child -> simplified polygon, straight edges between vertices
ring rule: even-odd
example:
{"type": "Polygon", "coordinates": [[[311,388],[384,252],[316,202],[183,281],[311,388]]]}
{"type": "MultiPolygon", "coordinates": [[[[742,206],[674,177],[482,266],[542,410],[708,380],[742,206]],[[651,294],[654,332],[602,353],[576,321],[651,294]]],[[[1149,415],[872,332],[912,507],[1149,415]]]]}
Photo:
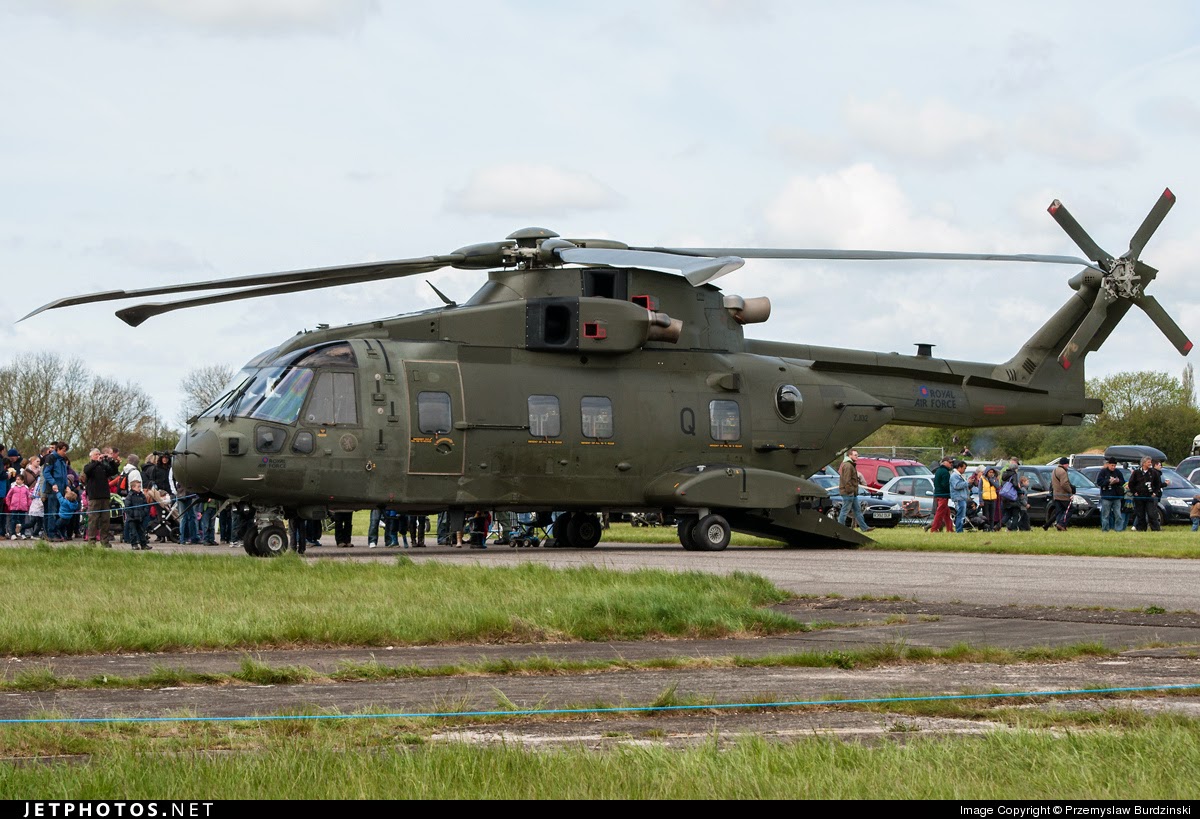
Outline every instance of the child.
{"type": "Polygon", "coordinates": [[[148,550],[152,548],[148,542],[146,523],[149,518],[148,498],[142,492],[141,481],[131,476],[128,493],[124,501],[124,510],[125,522],[123,539],[130,544],[133,550],[148,550]]]}
{"type": "Polygon", "coordinates": [[[8,472],[12,480],[12,484],[6,497],[6,501],[8,512],[8,520],[7,533],[10,540],[16,540],[23,535],[25,527],[25,519],[32,500],[32,493],[25,481],[17,475],[16,469],[9,468],[8,472]]]}
{"type": "Polygon", "coordinates": [[[58,502],[58,528],[59,535],[51,538],[52,541],[61,542],[68,539],[65,535],[70,531],[69,527],[71,520],[79,515],[80,505],[77,494],[68,487],[65,496],[56,483],[50,487],[58,502]]]}
{"type": "MultiPolygon", "coordinates": [[[[1190,509],[1191,530],[1194,532],[1200,530],[1200,495],[1198,495],[1193,497],[1193,503],[1190,509]]],[[[10,509],[12,508],[10,501],[10,509]]]]}
{"type": "Polygon", "coordinates": [[[30,539],[41,536],[44,532],[44,502],[41,490],[41,478],[30,472],[26,472],[26,482],[31,488],[32,497],[29,510],[26,515],[26,522],[22,534],[22,539],[30,539]]]}

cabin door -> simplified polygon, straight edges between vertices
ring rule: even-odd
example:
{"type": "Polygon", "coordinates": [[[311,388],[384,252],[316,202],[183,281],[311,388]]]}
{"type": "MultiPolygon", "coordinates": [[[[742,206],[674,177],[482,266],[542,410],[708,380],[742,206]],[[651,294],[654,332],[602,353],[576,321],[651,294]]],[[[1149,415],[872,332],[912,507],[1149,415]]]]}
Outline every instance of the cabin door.
{"type": "Polygon", "coordinates": [[[404,363],[409,399],[409,459],[408,472],[412,475],[461,475],[464,469],[466,436],[464,404],[460,369],[457,362],[435,361],[408,361],[404,363]]]}

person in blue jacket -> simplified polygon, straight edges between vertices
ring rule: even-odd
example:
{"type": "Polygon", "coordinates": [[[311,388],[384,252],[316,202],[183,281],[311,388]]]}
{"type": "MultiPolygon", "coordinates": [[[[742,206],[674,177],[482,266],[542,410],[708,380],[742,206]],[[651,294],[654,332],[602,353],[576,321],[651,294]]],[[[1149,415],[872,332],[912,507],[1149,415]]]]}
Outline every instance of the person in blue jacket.
{"type": "Polygon", "coordinates": [[[955,506],[955,532],[961,533],[964,529],[970,496],[970,485],[965,475],[966,463],[962,460],[955,460],[949,476],[950,500],[955,506]]]}
{"type": "MultiPolygon", "coordinates": [[[[57,502],[57,524],[59,533],[64,531],[72,517],[80,513],[80,505],[77,494],[68,488],[64,494],[58,485],[54,484],[51,488],[57,502]]],[[[64,537],[59,535],[47,538],[53,541],[63,541],[64,537]]],[[[49,527],[50,517],[47,513],[47,523],[49,527]]]]}

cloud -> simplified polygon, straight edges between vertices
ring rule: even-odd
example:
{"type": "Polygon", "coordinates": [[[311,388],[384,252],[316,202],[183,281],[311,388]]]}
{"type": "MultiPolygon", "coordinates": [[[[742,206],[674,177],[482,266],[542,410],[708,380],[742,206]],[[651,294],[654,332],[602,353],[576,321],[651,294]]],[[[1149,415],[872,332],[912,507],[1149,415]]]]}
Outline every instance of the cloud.
{"type": "Polygon", "coordinates": [[[1168,97],[1157,97],[1146,101],[1142,107],[1142,114],[1152,121],[1168,129],[1189,134],[1200,134],[1200,105],[1193,99],[1182,96],[1172,96],[1168,97]]]}
{"type": "Polygon", "coordinates": [[[341,33],[360,29],[367,19],[379,12],[378,0],[204,0],[200,2],[180,2],[176,0],[39,0],[17,4],[17,9],[47,13],[62,18],[101,22],[112,20],[151,24],[166,24],[223,34],[284,34],[298,31],[312,33],[341,33]]]}
{"type": "Polygon", "coordinates": [[[881,172],[871,164],[859,163],[832,173],[813,177],[800,176],[792,178],[766,206],[763,216],[772,240],[794,246],[809,244],[815,247],[939,250],[956,251],[978,246],[978,241],[968,241],[961,232],[943,220],[914,214],[912,205],[894,177],[881,172]]]}
{"type": "Polygon", "coordinates": [[[844,162],[850,155],[850,150],[844,141],[829,135],[817,134],[800,127],[778,126],[768,130],[767,138],[776,148],[789,157],[797,160],[814,163],[829,164],[844,162]]]}
{"type": "Polygon", "coordinates": [[[1026,151],[1062,162],[1077,165],[1107,165],[1136,159],[1139,153],[1137,143],[1128,132],[1115,130],[1090,111],[1076,106],[1057,105],[1023,117],[1014,128],[1013,139],[1015,145],[1026,151]]]}
{"type": "Polygon", "coordinates": [[[623,203],[620,196],[590,175],[540,164],[504,164],[485,168],[474,173],[465,188],[452,194],[446,206],[452,211],[505,216],[514,216],[544,213],[562,214],[570,211],[612,208],[623,203]]]}
{"type": "Polygon", "coordinates": [[[852,99],[845,104],[843,114],[847,128],[854,137],[888,156],[900,159],[933,162],[946,162],[994,158],[1000,151],[1000,130],[994,122],[986,117],[961,110],[940,99],[933,99],[920,103],[913,103],[892,95],[883,99],[871,101],[852,99]]]}
{"type": "Polygon", "coordinates": [[[211,271],[211,265],[186,246],[171,240],[154,240],[130,238],[109,237],[87,248],[87,253],[114,260],[123,266],[160,275],[175,272],[211,271]]]}

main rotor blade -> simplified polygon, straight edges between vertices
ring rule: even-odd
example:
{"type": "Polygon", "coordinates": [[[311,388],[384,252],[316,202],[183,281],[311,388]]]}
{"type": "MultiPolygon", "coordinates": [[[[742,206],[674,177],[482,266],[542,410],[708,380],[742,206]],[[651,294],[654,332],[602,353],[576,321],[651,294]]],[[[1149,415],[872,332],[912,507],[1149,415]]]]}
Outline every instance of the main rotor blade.
{"type": "Polygon", "coordinates": [[[1146,243],[1159,226],[1175,202],[1175,197],[1170,189],[1166,188],[1130,241],[1129,250],[1129,257],[1135,260],[1138,259],[1146,243]]]}
{"type": "Polygon", "coordinates": [[[570,263],[654,267],[677,270],[695,287],[714,280],[743,266],[744,260],[733,255],[723,254],[715,258],[705,255],[682,254],[658,250],[599,248],[564,248],[555,250],[556,255],[564,262],[570,263]]]}
{"type": "Polygon", "coordinates": [[[1104,289],[1099,289],[1093,305],[1060,354],[1059,361],[1063,369],[1069,369],[1075,361],[1085,353],[1087,347],[1106,319],[1109,306],[1115,299],[1104,289]]]}
{"type": "Polygon", "coordinates": [[[63,298],[40,307],[18,320],[23,321],[47,310],[83,304],[217,289],[236,288],[328,279],[344,284],[347,277],[359,277],[370,271],[381,279],[430,271],[465,260],[460,253],[448,255],[289,271],[163,286],[133,290],[116,290],[63,298]]]}
{"type": "Polygon", "coordinates": [[[1133,300],[1144,311],[1182,355],[1187,355],[1192,348],[1193,344],[1157,300],[1152,296],[1141,295],[1133,300]]]}
{"type": "Polygon", "coordinates": [[[181,309],[260,297],[286,294],[330,287],[376,281],[435,271],[447,265],[439,261],[432,261],[422,266],[409,264],[396,271],[394,263],[355,266],[364,271],[356,275],[343,275],[308,281],[299,281],[274,286],[246,289],[203,297],[172,302],[134,305],[116,312],[117,317],[134,327],[138,326],[148,318],[181,309]]]}
{"type": "Polygon", "coordinates": [[[1056,221],[1084,253],[1090,258],[1101,264],[1102,268],[1107,268],[1113,257],[1097,245],[1059,200],[1055,199],[1049,207],[1048,211],[1056,221]]]}
{"type": "Polygon", "coordinates": [[[924,260],[1003,261],[1081,265],[1105,272],[1091,260],[1078,257],[1040,254],[979,254],[909,251],[768,248],[690,248],[634,247],[629,250],[707,257],[730,256],[746,258],[816,260],[924,260]]]}

